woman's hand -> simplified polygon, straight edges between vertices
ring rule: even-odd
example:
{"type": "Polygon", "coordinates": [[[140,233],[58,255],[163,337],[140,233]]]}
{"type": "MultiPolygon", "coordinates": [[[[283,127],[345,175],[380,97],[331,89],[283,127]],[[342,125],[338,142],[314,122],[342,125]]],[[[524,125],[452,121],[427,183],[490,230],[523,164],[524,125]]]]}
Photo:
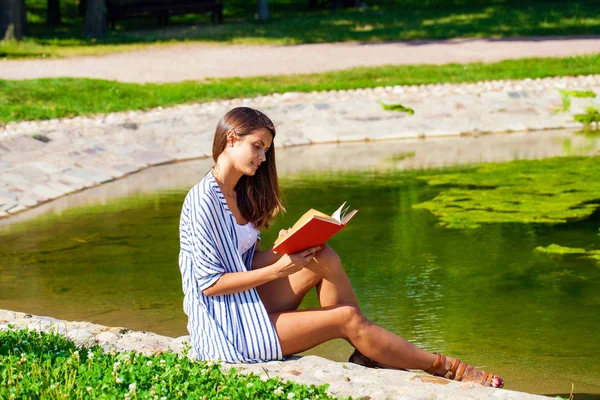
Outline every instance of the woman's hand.
{"type": "Polygon", "coordinates": [[[292,274],[301,270],[304,266],[306,264],[311,261],[317,251],[321,250],[324,247],[321,245],[304,250],[300,252],[288,255],[283,255],[274,265],[277,277],[283,277],[288,276],[292,274]]]}
{"type": "Polygon", "coordinates": [[[289,231],[291,229],[287,228],[289,229],[281,229],[279,232],[279,233],[278,237],[281,238],[281,237],[286,235],[289,231]]]}

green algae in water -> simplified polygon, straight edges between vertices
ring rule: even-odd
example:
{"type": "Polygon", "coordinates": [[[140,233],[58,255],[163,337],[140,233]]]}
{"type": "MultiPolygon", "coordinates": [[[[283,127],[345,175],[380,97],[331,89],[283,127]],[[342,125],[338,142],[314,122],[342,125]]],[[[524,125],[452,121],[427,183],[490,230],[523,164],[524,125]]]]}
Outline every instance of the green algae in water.
{"type": "Polygon", "coordinates": [[[416,155],[414,151],[411,152],[402,152],[394,154],[391,156],[383,160],[383,163],[394,163],[402,161],[406,159],[412,158],[416,155]]]}
{"type": "Polygon", "coordinates": [[[585,137],[590,139],[594,139],[600,137],[600,128],[595,128],[590,125],[591,126],[587,126],[580,130],[575,132],[575,134],[584,136],[585,137]]]}
{"type": "Polygon", "coordinates": [[[600,205],[600,161],[599,157],[579,158],[570,157],[541,160],[486,164],[455,173],[430,175],[418,177],[431,185],[440,187],[442,191],[434,198],[416,205],[413,207],[428,210],[439,217],[441,225],[451,228],[478,228],[484,223],[542,223],[555,224],[581,220],[590,216],[600,205]]]}
{"type": "Polygon", "coordinates": [[[578,122],[582,123],[585,127],[589,128],[594,122],[597,131],[600,120],[600,110],[591,106],[587,108],[585,113],[579,114],[574,114],[574,119],[578,122]]]}
{"type": "Polygon", "coordinates": [[[545,247],[541,246],[536,247],[534,251],[542,253],[549,255],[556,255],[560,256],[571,255],[580,255],[584,258],[592,260],[597,261],[600,267],[600,250],[587,250],[583,248],[578,248],[563,246],[555,244],[550,245],[545,247]]]}
{"type": "Polygon", "coordinates": [[[535,251],[543,253],[563,255],[564,254],[584,254],[588,252],[582,248],[576,248],[561,246],[556,244],[552,244],[546,247],[541,246],[535,247],[535,251]]]}
{"type": "Polygon", "coordinates": [[[563,107],[556,110],[556,112],[566,112],[570,110],[571,102],[571,97],[580,98],[595,98],[596,96],[595,92],[591,91],[587,91],[573,90],[561,89],[563,90],[559,90],[563,106],[563,107]]]}

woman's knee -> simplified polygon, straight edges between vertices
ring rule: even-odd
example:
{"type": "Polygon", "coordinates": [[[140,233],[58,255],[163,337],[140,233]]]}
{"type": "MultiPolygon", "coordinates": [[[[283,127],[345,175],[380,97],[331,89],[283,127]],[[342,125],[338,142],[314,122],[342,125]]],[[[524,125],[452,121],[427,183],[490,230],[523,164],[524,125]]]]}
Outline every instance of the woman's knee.
{"type": "Polygon", "coordinates": [[[372,323],[363,315],[359,308],[353,305],[341,305],[336,307],[336,309],[340,323],[341,330],[345,338],[351,338],[356,335],[361,334],[362,331],[372,323]]]}
{"type": "Polygon", "coordinates": [[[329,246],[325,244],[324,248],[319,251],[315,254],[315,258],[319,264],[322,264],[330,266],[333,268],[341,267],[342,265],[341,260],[338,254],[329,246]]]}

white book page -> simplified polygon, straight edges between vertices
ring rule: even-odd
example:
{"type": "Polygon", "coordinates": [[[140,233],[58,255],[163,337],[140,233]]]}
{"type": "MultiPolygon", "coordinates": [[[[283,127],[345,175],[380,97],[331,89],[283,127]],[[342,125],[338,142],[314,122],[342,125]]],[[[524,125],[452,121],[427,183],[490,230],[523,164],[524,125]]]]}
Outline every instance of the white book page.
{"type": "Polygon", "coordinates": [[[358,211],[359,210],[354,210],[343,216],[342,223],[343,224],[345,225],[358,211]]]}
{"type": "Polygon", "coordinates": [[[345,201],[332,215],[331,217],[333,218],[341,224],[342,222],[342,217],[343,209],[346,203],[345,201]]]}

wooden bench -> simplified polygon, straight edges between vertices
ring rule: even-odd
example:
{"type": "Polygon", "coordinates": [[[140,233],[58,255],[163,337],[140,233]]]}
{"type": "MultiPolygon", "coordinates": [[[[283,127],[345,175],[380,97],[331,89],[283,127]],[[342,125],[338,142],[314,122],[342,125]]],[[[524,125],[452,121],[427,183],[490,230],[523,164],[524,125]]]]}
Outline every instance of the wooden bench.
{"type": "Polygon", "coordinates": [[[309,8],[313,9],[320,8],[329,8],[334,10],[341,6],[345,8],[359,8],[363,4],[362,0],[309,0],[309,8]]]}
{"type": "Polygon", "coordinates": [[[168,22],[168,18],[173,15],[180,15],[192,13],[198,13],[211,12],[211,21],[221,23],[223,5],[217,0],[107,0],[107,14],[110,25],[114,29],[116,20],[143,17],[158,17],[160,25],[166,25],[168,22]]]}

